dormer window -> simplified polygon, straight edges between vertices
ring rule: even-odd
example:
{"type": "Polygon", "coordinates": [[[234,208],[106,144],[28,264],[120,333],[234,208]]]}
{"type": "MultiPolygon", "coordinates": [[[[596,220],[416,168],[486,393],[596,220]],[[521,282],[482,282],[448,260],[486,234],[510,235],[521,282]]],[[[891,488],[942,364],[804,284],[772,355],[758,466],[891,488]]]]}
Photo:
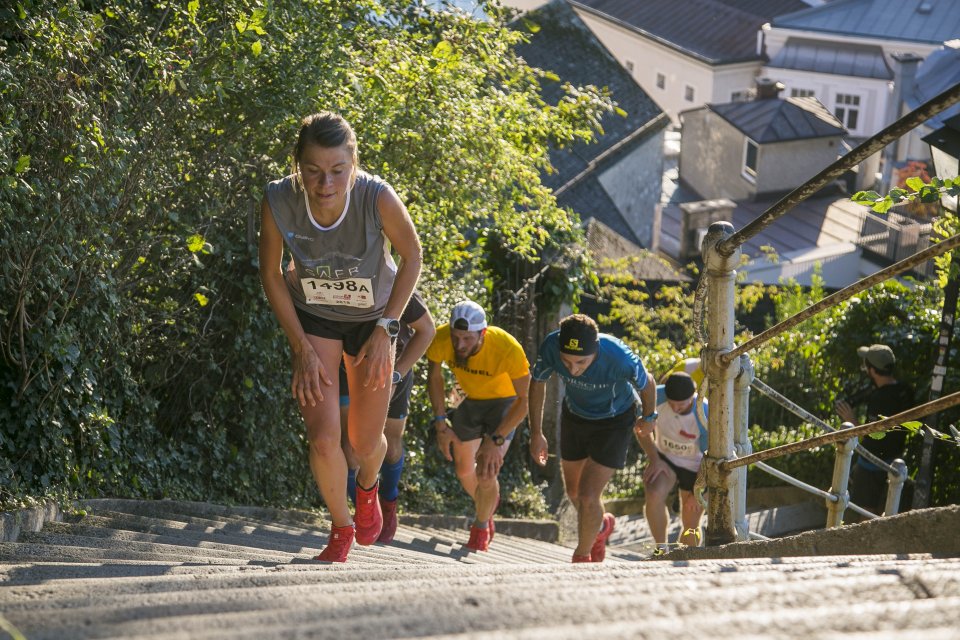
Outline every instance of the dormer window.
{"type": "Polygon", "coordinates": [[[749,182],[754,183],[756,182],[758,160],[758,154],[759,150],[758,145],[748,138],[746,138],[744,146],[742,174],[749,182]]]}

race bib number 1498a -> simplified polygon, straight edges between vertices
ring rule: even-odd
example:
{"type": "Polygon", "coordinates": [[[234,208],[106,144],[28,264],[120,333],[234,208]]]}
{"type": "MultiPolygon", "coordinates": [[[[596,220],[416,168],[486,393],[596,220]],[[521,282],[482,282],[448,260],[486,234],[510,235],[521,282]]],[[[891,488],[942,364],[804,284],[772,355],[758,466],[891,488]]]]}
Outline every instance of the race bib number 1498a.
{"type": "Polygon", "coordinates": [[[310,304],[319,304],[368,308],[374,306],[374,299],[371,278],[354,278],[338,280],[330,280],[315,278],[302,278],[301,282],[306,302],[310,304]]]}

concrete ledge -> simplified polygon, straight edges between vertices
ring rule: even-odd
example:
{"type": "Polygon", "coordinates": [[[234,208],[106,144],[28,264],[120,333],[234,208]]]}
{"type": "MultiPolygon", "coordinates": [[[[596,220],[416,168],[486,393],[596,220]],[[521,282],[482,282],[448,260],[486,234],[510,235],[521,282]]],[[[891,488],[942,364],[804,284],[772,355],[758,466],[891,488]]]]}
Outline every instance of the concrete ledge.
{"type": "MultiPolygon", "coordinates": [[[[512,536],[556,543],[560,537],[560,528],[558,522],[547,520],[534,520],[503,518],[495,518],[496,532],[512,536]]],[[[398,517],[400,524],[427,528],[446,529],[468,529],[472,522],[471,518],[463,516],[429,515],[406,514],[398,517]]]]}
{"type": "Polygon", "coordinates": [[[47,521],[58,522],[62,520],[62,514],[58,506],[51,501],[44,505],[12,512],[6,512],[0,513],[0,542],[17,542],[20,532],[39,532],[47,521]]]}
{"type": "Polygon", "coordinates": [[[956,533],[960,526],[960,505],[951,505],[943,507],[924,509],[831,529],[810,531],[776,540],[740,542],[715,547],[679,549],[656,559],[672,560],[718,559],[887,554],[930,554],[936,557],[960,557],[960,537],[956,533]]]}

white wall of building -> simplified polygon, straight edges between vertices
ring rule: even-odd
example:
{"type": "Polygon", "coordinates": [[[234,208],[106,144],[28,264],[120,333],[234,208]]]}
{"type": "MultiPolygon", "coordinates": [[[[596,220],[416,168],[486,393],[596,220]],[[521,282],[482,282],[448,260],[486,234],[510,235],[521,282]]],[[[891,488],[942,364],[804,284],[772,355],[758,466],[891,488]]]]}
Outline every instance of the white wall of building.
{"type": "Polygon", "coordinates": [[[630,72],[638,83],[663,110],[669,114],[674,124],[679,124],[678,116],[680,112],[714,102],[730,102],[732,92],[752,88],[753,80],[760,68],[759,62],[719,66],[715,67],[682,54],[671,48],[641,36],[633,31],[599,18],[592,14],[577,10],[578,14],[615,58],[630,72]]]}
{"type": "Polygon", "coordinates": [[[833,114],[839,106],[847,111],[857,109],[856,128],[848,126],[849,116],[843,124],[853,137],[867,137],[886,127],[886,113],[891,95],[890,83],[884,80],[854,77],[765,67],[763,72],[765,76],[782,83],[785,87],[780,97],[811,96],[816,97],[833,114]],[[845,96],[855,96],[860,104],[854,105],[848,104],[849,99],[845,96]]]}
{"type": "Polygon", "coordinates": [[[712,96],[706,102],[713,104],[721,104],[736,101],[747,100],[746,93],[755,89],[756,79],[760,73],[761,65],[757,62],[742,63],[727,65],[715,68],[713,76],[713,85],[712,96]]]}
{"type": "MultiPolygon", "coordinates": [[[[886,80],[763,67],[763,75],[782,82],[785,86],[784,97],[789,97],[794,89],[812,90],[815,96],[833,113],[838,106],[838,94],[860,96],[860,114],[856,129],[849,128],[851,136],[862,137],[872,136],[889,124],[887,113],[892,92],[892,82],[886,80]]],[[[767,55],[772,60],[785,45],[788,38],[792,37],[821,42],[825,44],[854,44],[880,46],[891,71],[897,67],[891,55],[909,53],[925,58],[941,46],[931,44],[852,37],[819,32],[811,32],[765,26],[763,32],[767,55]]]]}

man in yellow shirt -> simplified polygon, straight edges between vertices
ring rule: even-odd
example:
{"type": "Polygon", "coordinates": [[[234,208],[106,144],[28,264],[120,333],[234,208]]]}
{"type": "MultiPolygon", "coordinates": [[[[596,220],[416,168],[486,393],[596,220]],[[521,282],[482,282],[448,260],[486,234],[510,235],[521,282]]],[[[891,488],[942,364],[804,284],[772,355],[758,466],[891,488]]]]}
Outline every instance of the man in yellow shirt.
{"type": "Polygon", "coordinates": [[[497,477],[516,428],[528,413],[529,365],[520,343],[503,329],[487,325],[485,311],[475,302],[467,300],[459,303],[452,310],[449,323],[440,326],[426,355],[429,362],[428,391],[434,415],[433,421],[439,447],[446,459],[453,460],[460,483],[474,501],[476,513],[467,548],[485,552],[494,533],[493,515],[499,503],[499,483],[497,477]],[[449,367],[466,397],[448,421],[446,407],[446,391],[442,368],[443,363],[449,367]]]}

